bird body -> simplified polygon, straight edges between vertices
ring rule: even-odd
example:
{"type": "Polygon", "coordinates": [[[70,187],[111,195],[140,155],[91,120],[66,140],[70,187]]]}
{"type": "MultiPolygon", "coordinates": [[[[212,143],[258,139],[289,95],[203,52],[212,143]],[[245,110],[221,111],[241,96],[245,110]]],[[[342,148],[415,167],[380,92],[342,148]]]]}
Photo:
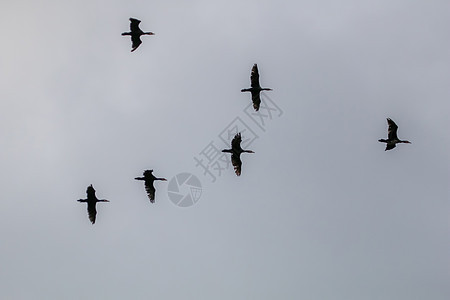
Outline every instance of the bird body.
{"type": "Polygon", "coordinates": [[[142,42],[140,38],[143,35],[154,35],[154,33],[152,32],[144,32],[139,28],[140,20],[132,18],[130,18],[130,32],[126,32],[122,33],[122,36],[127,36],[127,35],[131,36],[132,44],[132,48],[131,52],[135,51],[139,46],[142,42]]]}
{"type": "Polygon", "coordinates": [[[257,64],[254,64],[252,68],[251,75],[250,80],[251,78],[251,87],[249,88],[241,89],[241,92],[251,92],[252,96],[253,108],[254,106],[255,111],[259,111],[261,101],[260,96],[260,92],[264,90],[272,91],[271,90],[273,89],[269,88],[263,88],[260,86],[259,79],[259,74],[257,64]]]}
{"type": "Polygon", "coordinates": [[[240,158],[240,154],[245,152],[246,153],[254,153],[254,151],[250,150],[246,150],[242,149],[240,144],[242,140],[241,135],[240,133],[237,133],[233,139],[231,143],[231,149],[226,149],[222,150],[222,152],[229,153],[231,153],[231,161],[235,171],[236,175],[239,176],[241,175],[241,170],[242,162],[240,158]]]}
{"type": "Polygon", "coordinates": [[[87,195],[87,199],[80,199],[76,201],[82,202],[86,202],[87,204],[87,209],[89,217],[89,221],[90,220],[92,224],[95,224],[97,211],[96,210],[96,203],[99,202],[109,202],[109,200],[103,199],[97,199],[96,195],[95,194],[95,190],[91,184],[87,189],[86,191],[87,195]]]}
{"type": "Polygon", "coordinates": [[[395,122],[391,119],[387,117],[388,127],[388,139],[380,139],[377,141],[381,142],[386,143],[386,146],[385,151],[390,150],[396,147],[396,144],[401,143],[407,143],[411,144],[412,143],[406,140],[401,140],[397,137],[397,133],[398,127],[395,122]]]}
{"type": "Polygon", "coordinates": [[[154,181],[156,180],[167,181],[167,179],[163,178],[158,178],[156,177],[152,174],[153,170],[145,170],[143,174],[144,177],[136,177],[135,180],[142,180],[144,181],[145,189],[148,195],[148,197],[151,203],[155,203],[155,194],[156,190],[154,187],[154,181]]]}

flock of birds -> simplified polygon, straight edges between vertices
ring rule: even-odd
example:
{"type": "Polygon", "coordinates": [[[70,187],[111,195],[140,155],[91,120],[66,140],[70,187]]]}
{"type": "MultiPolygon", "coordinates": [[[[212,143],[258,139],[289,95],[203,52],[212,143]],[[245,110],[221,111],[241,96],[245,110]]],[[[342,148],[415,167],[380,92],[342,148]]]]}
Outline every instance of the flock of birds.
{"type": "MultiPolygon", "coordinates": [[[[241,133],[237,133],[231,142],[231,149],[225,149],[221,151],[227,153],[231,153],[231,161],[237,176],[241,175],[242,162],[240,156],[243,153],[254,153],[254,151],[242,149],[241,144],[242,140],[241,133]]],[[[254,64],[251,71],[250,82],[251,80],[251,87],[249,88],[242,89],[241,92],[251,92],[253,107],[258,112],[261,104],[260,92],[265,90],[270,91],[273,89],[269,88],[261,88],[259,81],[259,73],[257,64],[254,64]]],[[[130,32],[126,32],[122,33],[122,36],[131,36],[132,46],[131,52],[135,51],[142,43],[141,38],[142,35],[154,35],[154,32],[144,32],[139,28],[140,20],[134,18],[130,18],[130,32]]],[[[89,219],[93,225],[95,223],[97,211],[96,210],[96,203],[101,202],[109,202],[109,200],[103,199],[98,199],[95,194],[95,190],[91,184],[86,190],[87,198],[78,200],[80,202],[86,202],[89,219]]],[[[379,139],[378,141],[386,144],[385,151],[390,150],[396,147],[396,144],[403,143],[412,143],[406,140],[400,140],[397,135],[398,126],[396,124],[392,119],[387,118],[388,128],[388,139],[379,139]]],[[[163,181],[168,181],[164,178],[158,178],[153,175],[153,170],[145,170],[142,177],[137,177],[134,179],[144,181],[145,190],[151,203],[155,203],[155,194],[156,190],[154,186],[154,181],[158,180],[163,181]]]]}

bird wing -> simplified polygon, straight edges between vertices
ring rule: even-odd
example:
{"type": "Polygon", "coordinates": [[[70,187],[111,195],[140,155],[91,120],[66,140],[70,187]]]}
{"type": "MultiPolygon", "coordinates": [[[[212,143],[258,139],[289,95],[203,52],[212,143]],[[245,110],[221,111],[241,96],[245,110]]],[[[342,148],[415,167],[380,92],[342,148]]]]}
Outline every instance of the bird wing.
{"type": "Polygon", "coordinates": [[[236,175],[239,176],[241,175],[241,170],[242,162],[240,158],[240,155],[237,155],[233,153],[231,157],[231,161],[235,171],[236,175]]]}
{"type": "Polygon", "coordinates": [[[255,110],[255,111],[259,111],[260,105],[261,104],[260,93],[259,91],[252,91],[252,98],[253,106],[255,110]]]}
{"type": "Polygon", "coordinates": [[[92,185],[88,186],[88,187],[86,191],[87,197],[87,199],[95,198],[95,192],[96,192],[92,185]]]}
{"type": "Polygon", "coordinates": [[[130,28],[131,32],[139,32],[140,30],[139,25],[141,21],[137,19],[132,18],[128,19],[130,20],[130,28]]]}
{"type": "Polygon", "coordinates": [[[135,51],[140,45],[142,42],[140,38],[141,37],[137,35],[133,35],[131,36],[132,44],[132,48],[131,52],[135,51]]]}
{"type": "Polygon", "coordinates": [[[236,134],[231,143],[231,144],[233,150],[237,148],[240,148],[240,144],[242,140],[240,133],[236,134]]]}
{"type": "Polygon", "coordinates": [[[396,144],[392,143],[387,143],[386,146],[385,151],[390,150],[396,147],[396,144]]]}
{"type": "Polygon", "coordinates": [[[394,121],[389,118],[387,118],[388,126],[388,139],[391,140],[396,140],[398,139],[397,135],[397,131],[398,127],[394,121]]]}
{"type": "Polygon", "coordinates": [[[148,195],[148,197],[151,203],[154,203],[155,201],[155,191],[156,191],[153,185],[153,181],[147,180],[145,182],[145,189],[148,195]]]}
{"type": "Polygon", "coordinates": [[[92,224],[95,224],[96,216],[97,213],[96,208],[96,204],[94,203],[88,203],[87,209],[89,217],[89,221],[90,220],[92,224]]]}
{"type": "Polygon", "coordinates": [[[254,64],[252,68],[251,75],[250,80],[251,78],[251,87],[258,87],[260,86],[259,81],[259,74],[257,64],[254,64]]]}

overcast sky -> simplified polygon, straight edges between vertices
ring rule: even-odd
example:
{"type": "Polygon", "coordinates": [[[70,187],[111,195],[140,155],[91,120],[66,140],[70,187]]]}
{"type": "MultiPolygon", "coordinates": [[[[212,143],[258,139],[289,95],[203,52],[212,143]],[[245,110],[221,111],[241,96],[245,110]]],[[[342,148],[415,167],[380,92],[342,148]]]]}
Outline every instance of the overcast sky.
{"type": "Polygon", "coordinates": [[[399,0],[205,1],[14,1],[2,0],[0,6],[0,169],[2,198],[0,204],[0,299],[224,299],[397,300],[450,299],[450,117],[450,1],[415,1],[399,0]],[[254,138],[248,147],[256,153],[243,155],[242,175],[238,178],[230,167],[212,179],[195,162],[211,142],[219,149],[230,147],[221,140],[221,133],[232,130],[235,122],[246,124],[244,139],[254,138]],[[156,204],[150,204],[141,181],[133,180],[146,169],[154,169],[154,175],[170,180],[182,172],[194,175],[201,183],[201,197],[195,205],[183,209],[173,204],[168,195],[169,182],[156,182],[156,204]],[[261,128],[249,113],[250,95],[239,90],[249,86],[252,64],[258,63],[261,86],[274,88],[262,98],[278,108],[261,128]],[[85,204],[75,201],[85,197],[89,183],[97,190],[97,196],[112,201],[99,204],[96,225],[89,223],[85,204]],[[155,36],[144,36],[142,45],[132,54],[130,38],[119,35],[129,29],[129,17],[140,19],[142,30],[155,32],[155,36]],[[387,152],[378,139],[387,137],[387,116],[397,122],[399,138],[411,141],[387,152]]]}

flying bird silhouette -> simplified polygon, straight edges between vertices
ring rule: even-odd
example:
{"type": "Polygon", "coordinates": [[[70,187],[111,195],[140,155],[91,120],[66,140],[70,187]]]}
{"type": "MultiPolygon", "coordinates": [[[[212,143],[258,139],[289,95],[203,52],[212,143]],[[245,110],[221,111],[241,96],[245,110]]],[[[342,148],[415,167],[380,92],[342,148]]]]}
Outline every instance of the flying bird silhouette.
{"type": "Polygon", "coordinates": [[[236,175],[239,176],[241,175],[241,170],[242,162],[240,158],[240,154],[245,152],[248,153],[254,153],[254,151],[248,150],[243,150],[240,145],[242,140],[241,135],[241,133],[237,133],[233,139],[231,143],[231,149],[225,149],[221,152],[232,153],[231,157],[231,161],[235,171],[236,175]]]}
{"type": "Polygon", "coordinates": [[[132,49],[131,52],[135,51],[140,45],[142,42],[140,37],[143,35],[154,35],[154,33],[152,32],[143,32],[139,27],[139,25],[141,21],[133,18],[130,18],[130,32],[126,32],[122,33],[122,36],[127,36],[127,35],[131,36],[132,45],[132,49]]]}
{"type": "Polygon", "coordinates": [[[89,217],[89,221],[90,220],[92,224],[95,224],[97,211],[96,210],[96,203],[99,202],[109,202],[109,200],[101,199],[102,200],[97,199],[96,195],[95,194],[95,190],[91,184],[87,189],[86,191],[87,195],[87,199],[81,199],[76,201],[83,202],[87,202],[87,209],[89,217]]]}
{"type": "Polygon", "coordinates": [[[406,140],[400,140],[397,136],[397,131],[398,127],[395,122],[391,119],[387,117],[388,129],[388,139],[380,139],[377,141],[381,142],[386,143],[386,146],[385,151],[395,148],[397,143],[407,143],[411,144],[412,143],[406,140]]]}
{"type": "Polygon", "coordinates": [[[146,170],[142,173],[144,177],[136,177],[135,180],[142,180],[144,181],[145,189],[147,193],[151,203],[155,203],[155,194],[154,181],[156,180],[167,181],[167,179],[163,178],[158,178],[156,177],[152,174],[153,170],[146,170]]]}
{"type": "Polygon", "coordinates": [[[273,89],[269,88],[263,88],[260,86],[259,79],[259,74],[257,64],[254,64],[252,68],[250,79],[251,81],[251,86],[250,88],[242,89],[241,92],[247,92],[247,91],[251,92],[253,105],[255,111],[259,111],[261,101],[260,96],[260,92],[264,90],[270,91],[273,89]]]}

